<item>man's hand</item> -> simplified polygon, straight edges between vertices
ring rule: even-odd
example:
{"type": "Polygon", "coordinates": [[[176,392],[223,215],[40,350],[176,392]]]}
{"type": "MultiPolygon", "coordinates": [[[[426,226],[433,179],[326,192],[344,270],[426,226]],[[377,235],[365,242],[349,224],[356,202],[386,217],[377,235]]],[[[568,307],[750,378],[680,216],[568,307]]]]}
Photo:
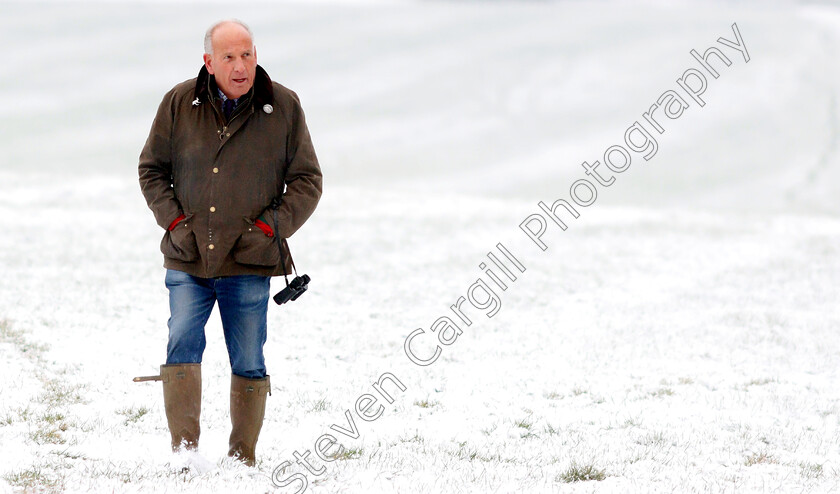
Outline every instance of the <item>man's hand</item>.
{"type": "Polygon", "coordinates": [[[177,218],[169,225],[168,230],[170,231],[174,230],[178,223],[185,219],[187,217],[183,214],[182,214],[177,218]]]}
{"type": "Polygon", "coordinates": [[[273,237],[274,233],[271,227],[267,223],[262,215],[257,219],[255,221],[255,226],[259,228],[265,235],[269,237],[273,237]]]}

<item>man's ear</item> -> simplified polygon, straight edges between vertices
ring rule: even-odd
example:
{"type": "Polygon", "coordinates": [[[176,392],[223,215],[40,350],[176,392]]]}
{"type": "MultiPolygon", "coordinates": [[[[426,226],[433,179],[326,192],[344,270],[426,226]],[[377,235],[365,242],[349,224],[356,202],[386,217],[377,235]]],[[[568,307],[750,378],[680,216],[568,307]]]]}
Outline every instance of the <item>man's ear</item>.
{"type": "Polygon", "coordinates": [[[212,56],[209,54],[205,53],[203,56],[204,64],[207,69],[208,73],[212,75],[214,74],[214,71],[212,65],[212,56]]]}
{"type": "Polygon", "coordinates": [[[253,47],[254,60],[257,61],[257,50],[255,44],[253,47]]]}

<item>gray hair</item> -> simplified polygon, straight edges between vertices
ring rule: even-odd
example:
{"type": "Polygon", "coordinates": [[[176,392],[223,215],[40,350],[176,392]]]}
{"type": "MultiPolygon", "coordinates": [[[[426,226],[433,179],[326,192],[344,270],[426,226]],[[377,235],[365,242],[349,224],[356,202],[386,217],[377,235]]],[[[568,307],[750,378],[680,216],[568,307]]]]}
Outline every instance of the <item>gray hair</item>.
{"type": "Polygon", "coordinates": [[[207,30],[204,39],[204,51],[208,54],[213,55],[212,37],[216,30],[216,29],[225,24],[232,23],[236,24],[242,27],[246,30],[253,41],[253,34],[250,28],[243,22],[237,19],[225,19],[227,20],[222,20],[215,23],[207,30]]]}

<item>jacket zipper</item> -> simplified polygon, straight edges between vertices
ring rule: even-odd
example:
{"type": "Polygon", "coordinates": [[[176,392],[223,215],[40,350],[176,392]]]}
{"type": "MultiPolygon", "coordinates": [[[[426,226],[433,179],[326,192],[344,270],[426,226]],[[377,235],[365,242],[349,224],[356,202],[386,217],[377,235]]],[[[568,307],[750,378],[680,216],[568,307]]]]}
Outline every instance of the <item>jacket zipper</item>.
{"type": "MultiPolygon", "coordinates": [[[[238,112],[234,112],[231,119],[227,124],[228,125],[223,125],[223,127],[219,134],[220,141],[224,141],[226,135],[226,131],[229,125],[238,117],[245,111],[241,110],[238,112]]],[[[218,117],[223,118],[223,116],[219,114],[217,109],[215,105],[211,99],[211,105],[216,113],[218,117]]]]}
{"type": "Polygon", "coordinates": [[[226,131],[228,127],[242,112],[241,110],[239,113],[234,114],[229,122],[227,122],[227,125],[223,125],[223,127],[219,135],[220,139],[220,141],[223,141],[226,135],[226,131]]]}

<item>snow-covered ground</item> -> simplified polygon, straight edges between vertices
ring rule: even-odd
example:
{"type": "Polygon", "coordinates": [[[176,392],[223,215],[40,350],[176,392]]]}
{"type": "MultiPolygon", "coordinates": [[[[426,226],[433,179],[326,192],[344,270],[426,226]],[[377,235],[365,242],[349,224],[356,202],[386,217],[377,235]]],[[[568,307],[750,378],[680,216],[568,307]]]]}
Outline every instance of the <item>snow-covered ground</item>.
{"type": "Polygon", "coordinates": [[[0,39],[4,54],[0,76],[0,232],[0,492],[303,492],[301,482],[275,487],[295,474],[308,480],[307,492],[622,492],[832,492],[840,490],[840,310],[840,160],[838,111],[840,10],[830,4],[637,2],[541,3],[261,3],[235,9],[219,4],[0,4],[0,39]],[[207,326],[200,455],[209,463],[184,475],[176,466],[187,460],[170,456],[159,383],[132,384],[132,376],[154,374],[164,358],[168,309],[158,246],[161,234],[139,192],[135,165],[162,93],[199,70],[202,32],[215,19],[238,16],[253,26],[261,66],[301,97],[326,179],[320,209],[291,242],[297,265],[313,279],[309,292],[295,303],[270,308],[267,362],[273,385],[255,471],[227,461],[229,367],[217,314],[207,326]],[[587,175],[579,163],[598,161],[666,90],[681,91],[677,81],[711,45],[732,59],[703,93],[704,107],[692,101],[679,119],[663,121],[657,154],[647,161],[634,151],[632,164],[561,230],[547,218],[543,252],[518,226],[540,207],[568,197],[571,184],[587,175]],[[479,279],[491,281],[478,266],[500,241],[527,269],[497,295],[501,306],[492,318],[466,304],[472,324],[427,367],[408,361],[403,342],[414,329],[426,330],[411,346],[424,359],[434,350],[428,328],[479,279]],[[365,422],[355,411],[356,401],[386,372],[399,379],[406,391],[385,384],[394,399],[377,421],[365,422]],[[329,432],[346,448],[340,460],[325,464],[315,457],[314,441],[329,432]],[[320,476],[295,463],[281,473],[276,467],[307,451],[320,476]],[[735,40],[736,22],[751,60],[716,40],[735,40]],[[599,480],[572,482],[588,468],[599,480]],[[355,440],[336,431],[356,427],[355,440]]]}

